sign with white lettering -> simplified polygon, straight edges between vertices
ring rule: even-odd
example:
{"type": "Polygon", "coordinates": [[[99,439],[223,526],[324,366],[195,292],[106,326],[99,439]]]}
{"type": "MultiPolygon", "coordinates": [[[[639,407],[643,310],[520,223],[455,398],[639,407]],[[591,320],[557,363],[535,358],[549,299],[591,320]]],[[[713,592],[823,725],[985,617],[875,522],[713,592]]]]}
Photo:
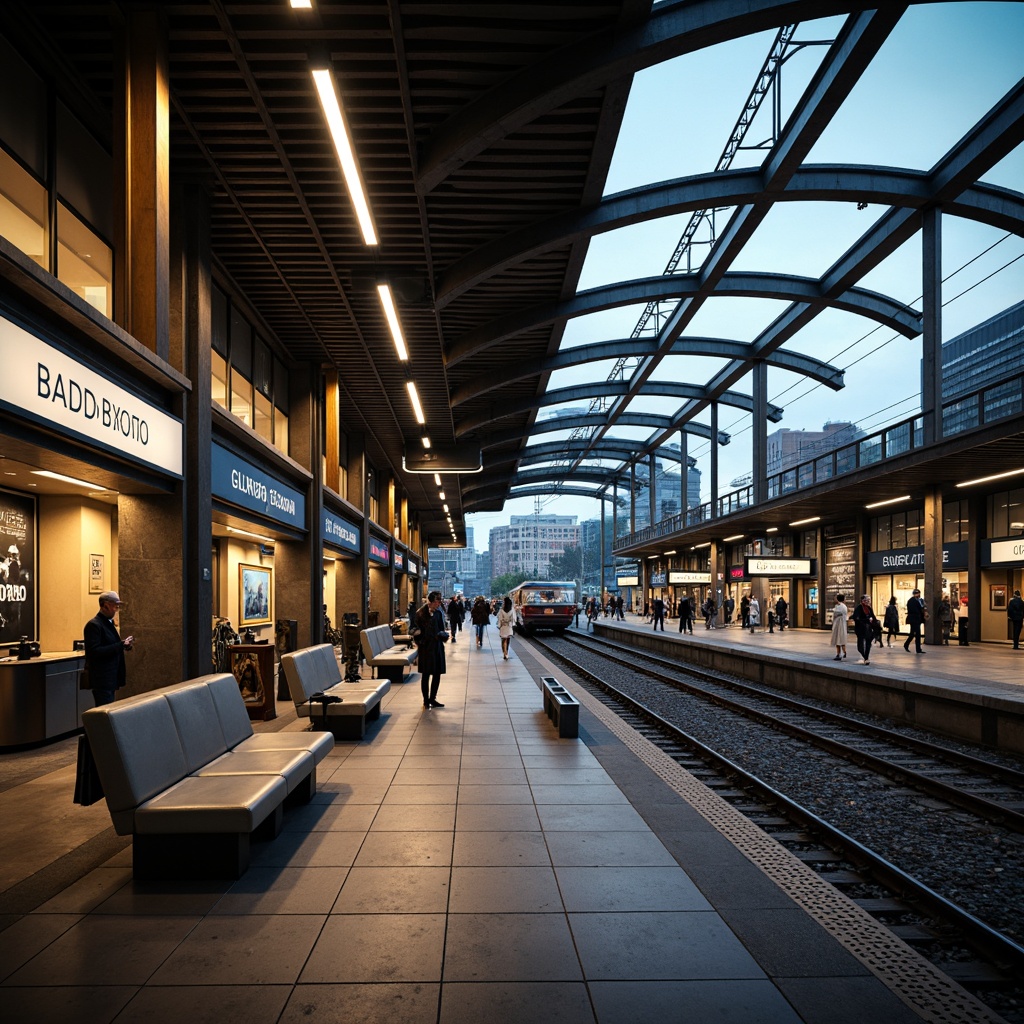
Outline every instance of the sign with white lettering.
{"type": "Polygon", "coordinates": [[[303,494],[214,442],[211,451],[211,492],[214,496],[298,529],[305,529],[305,500],[303,494]]]}
{"type": "Polygon", "coordinates": [[[711,581],[710,572],[687,571],[681,570],[670,570],[668,574],[668,582],[671,584],[710,584],[711,581]]]}
{"type": "Polygon", "coordinates": [[[639,586],[639,575],[624,575],[622,576],[617,576],[616,582],[619,587],[634,586],[639,586]]]}
{"type": "Polygon", "coordinates": [[[751,576],[811,576],[815,575],[814,560],[805,558],[766,557],[748,556],[745,560],[746,575],[751,576]]]}
{"type": "Polygon", "coordinates": [[[994,563],[1024,563],[1024,536],[1006,540],[983,541],[982,562],[986,565],[994,563]],[[984,548],[988,548],[987,553],[984,548]]]}
{"type": "MultiPolygon", "coordinates": [[[[874,575],[894,573],[920,572],[924,571],[924,549],[922,545],[908,548],[868,552],[866,556],[866,571],[868,575],[874,575]]],[[[968,553],[968,542],[952,542],[944,545],[942,555],[943,566],[950,568],[966,568],[968,553]]]]}
{"type": "Polygon", "coordinates": [[[107,449],[180,478],[183,466],[181,422],[149,402],[117,385],[78,361],[13,323],[0,316],[0,402],[22,416],[107,449]]]}
{"type": "Polygon", "coordinates": [[[360,530],[356,525],[341,517],[325,509],[323,513],[322,532],[323,543],[344,551],[359,554],[361,550],[360,530]]]}
{"type": "Polygon", "coordinates": [[[664,571],[658,571],[649,573],[649,586],[664,586],[667,582],[667,573],[664,571]]]}
{"type": "Polygon", "coordinates": [[[408,560],[408,573],[412,576],[419,576],[419,563],[411,557],[408,560]]]}
{"type": "Polygon", "coordinates": [[[371,537],[369,541],[368,556],[370,561],[385,566],[390,564],[390,548],[388,542],[371,537]]]}

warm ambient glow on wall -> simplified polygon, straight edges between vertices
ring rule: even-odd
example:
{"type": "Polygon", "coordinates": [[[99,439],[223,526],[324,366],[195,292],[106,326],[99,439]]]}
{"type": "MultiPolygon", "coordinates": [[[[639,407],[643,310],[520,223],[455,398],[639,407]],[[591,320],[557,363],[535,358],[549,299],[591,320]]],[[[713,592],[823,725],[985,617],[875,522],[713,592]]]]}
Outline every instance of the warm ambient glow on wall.
{"type": "Polygon", "coordinates": [[[343,112],[333,73],[329,68],[321,67],[312,69],[312,75],[342,169],[343,174],[365,244],[376,245],[378,240],[360,172],[351,143],[351,138],[343,112]]]}

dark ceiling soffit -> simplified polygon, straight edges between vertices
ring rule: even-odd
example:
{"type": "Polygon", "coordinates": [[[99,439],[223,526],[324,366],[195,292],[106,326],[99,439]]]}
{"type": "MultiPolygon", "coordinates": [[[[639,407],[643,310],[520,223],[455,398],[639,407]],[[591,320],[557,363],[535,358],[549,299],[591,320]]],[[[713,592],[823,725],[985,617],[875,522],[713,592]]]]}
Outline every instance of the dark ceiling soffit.
{"type": "MultiPolygon", "coordinates": [[[[530,398],[492,407],[486,411],[456,423],[456,438],[509,416],[549,406],[626,393],[629,384],[621,379],[568,387],[545,392],[540,398],[530,398]]],[[[641,390],[641,395],[658,395],[688,399],[703,397],[706,389],[703,385],[683,384],[651,380],[641,390]]],[[[753,410],[752,396],[729,390],[718,398],[719,403],[749,412],[753,410]]],[[[772,422],[780,422],[784,411],[783,407],[769,403],[767,411],[768,419],[772,422]]],[[[524,428],[526,434],[532,430],[532,423],[524,428]]]]}
{"type": "MultiPolygon", "coordinates": [[[[823,0],[753,0],[735,5],[715,0],[683,0],[654,9],[644,22],[631,29],[618,26],[592,35],[547,55],[479,98],[436,128],[424,142],[416,189],[430,193],[455,170],[530,122],[579,96],[592,93],[611,82],[680,55],[784,25],[869,9],[877,4],[827,2],[823,0]]],[[[898,17],[906,7],[902,4],[893,12],[898,17]]]]}
{"type": "Polygon", "coordinates": [[[701,274],[661,275],[617,283],[581,292],[564,301],[544,304],[498,318],[465,334],[452,345],[446,356],[446,365],[452,366],[525,331],[550,323],[622,306],[675,299],[683,300],[701,295],[736,296],[782,299],[824,307],[829,306],[861,314],[910,338],[919,335],[921,314],[895,299],[858,287],[848,287],[841,294],[827,295],[819,279],[772,273],[731,272],[706,283],[701,274]]]}

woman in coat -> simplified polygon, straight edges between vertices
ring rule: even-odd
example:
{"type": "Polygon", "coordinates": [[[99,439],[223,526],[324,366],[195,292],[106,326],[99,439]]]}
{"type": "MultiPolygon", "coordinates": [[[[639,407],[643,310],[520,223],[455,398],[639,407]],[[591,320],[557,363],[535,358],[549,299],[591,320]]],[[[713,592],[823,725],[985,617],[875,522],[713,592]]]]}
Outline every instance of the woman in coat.
{"type": "Polygon", "coordinates": [[[847,620],[848,616],[848,609],[844,602],[844,594],[838,594],[832,613],[832,628],[831,641],[837,650],[834,660],[846,659],[846,645],[848,634],[847,620]]]}
{"type": "Polygon", "coordinates": [[[421,686],[424,710],[445,707],[436,698],[441,677],[446,671],[446,660],[444,644],[448,637],[441,608],[442,596],[439,591],[433,591],[428,595],[427,602],[417,611],[415,623],[418,632],[415,636],[418,650],[417,666],[421,676],[421,686]]]}
{"type": "Polygon", "coordinates": [[[506,596],[497,617],[497,621],[503,656],[503,660],[508,660],[511,638],[513,634],[515,617],[511,598],[506,596]]]}
{"type": "Polygon", "coordinates": [[[471,612],[471,620],[476,629],[477,639],[477,648],[482,647],[482,643],[485,627],[489,624],[490,616],[490,609],[488,603],[481,594],[475,600],[471,612]]]}
{"type": "Polygon", "coordinates": [[[868,595],[863,595],[861,601],[855,609],[853,615],[854,627],[857,638],[858,650],[862,657],[862,664],[868,664],[871,650],[874,624],[877,622],[868,595]]]}
{"type": "Polygon", "coordinates": [[[898,636],[900,632],[899,610],[896,597],[892,595],[884,611],[883,626],[886,631],[886,646],[891,646],[893,636],[898,636]]]}

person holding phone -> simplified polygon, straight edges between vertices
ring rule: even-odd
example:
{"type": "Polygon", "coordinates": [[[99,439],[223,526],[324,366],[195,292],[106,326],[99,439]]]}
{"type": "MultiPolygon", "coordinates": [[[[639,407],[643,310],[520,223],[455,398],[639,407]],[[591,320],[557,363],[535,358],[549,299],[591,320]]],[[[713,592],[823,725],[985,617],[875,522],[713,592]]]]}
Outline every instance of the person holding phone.
{"type": "Polygon", "coordinates": [[[105,591],[99,595],[99,611],[84,627],[85,661],[95,705],[100,706],[115,701],[116,690],[124,687],[126,680],[125,653],[133,648],[134,636],[121,638],[114,620],[123,603],[116,591],[105,591]]]}

